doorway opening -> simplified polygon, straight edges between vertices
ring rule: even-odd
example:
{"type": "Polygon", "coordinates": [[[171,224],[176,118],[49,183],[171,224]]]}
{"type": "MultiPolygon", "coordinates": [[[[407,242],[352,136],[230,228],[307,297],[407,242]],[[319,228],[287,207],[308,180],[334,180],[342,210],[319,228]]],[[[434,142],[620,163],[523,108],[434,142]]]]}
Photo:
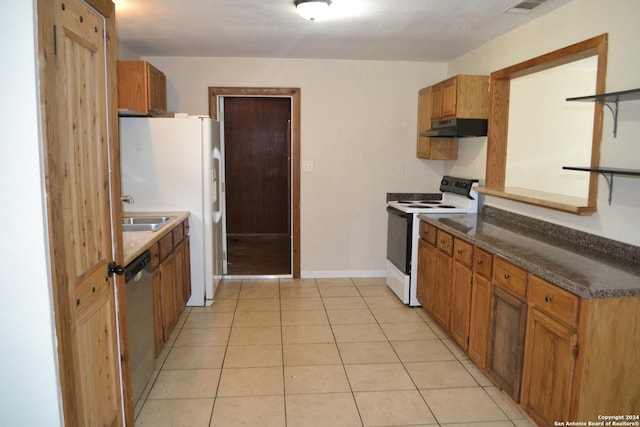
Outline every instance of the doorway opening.
{"type": "Polygon", "coordinates": [[[299,224],[299,140],[300,89],[224,88],[209,88],[209,108],[211,117],[221,121],[225,184],[223,228],[223,250],[225,254],[224,275],[233,277],[256,276],[300,277],[299,224]]]}

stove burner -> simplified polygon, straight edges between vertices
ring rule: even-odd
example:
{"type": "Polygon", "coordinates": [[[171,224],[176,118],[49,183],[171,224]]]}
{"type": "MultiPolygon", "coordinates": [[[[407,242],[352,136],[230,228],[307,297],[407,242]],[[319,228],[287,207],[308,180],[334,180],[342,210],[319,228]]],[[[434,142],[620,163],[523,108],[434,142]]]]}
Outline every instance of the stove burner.
{"type": "Polygon", "coordinates": [[[425,201],[421,201],[418,203],[425,204],[437,204],[441,203],[440,201],[432,200],[423,200],[425,201]]]}
{"type": "Polygon", "coordinates": [[[407,206],[410,208],[414,208],[429,209],[433,207],[431,206],[425,206],[421,204],[419,205],[411,205],[407,206]]]}
{"type": "Polygon", "coordinates": [[[439,205],[438,208],[442,208],[449,209],[456,208],[455,206],[451,205],[439,205]]]}

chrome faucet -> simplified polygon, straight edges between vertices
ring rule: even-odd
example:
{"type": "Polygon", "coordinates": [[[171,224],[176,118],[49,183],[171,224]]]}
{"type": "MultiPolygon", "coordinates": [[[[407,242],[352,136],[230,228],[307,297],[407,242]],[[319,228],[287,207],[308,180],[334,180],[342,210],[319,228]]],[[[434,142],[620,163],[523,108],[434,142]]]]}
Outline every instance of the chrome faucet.
{"type": "Polygon", "coordinates": [[[121,201],[129,204],[133,204],[135,201],[133,197],[129,195],[123,195],[125,196],[121,196],[121,201]]]}

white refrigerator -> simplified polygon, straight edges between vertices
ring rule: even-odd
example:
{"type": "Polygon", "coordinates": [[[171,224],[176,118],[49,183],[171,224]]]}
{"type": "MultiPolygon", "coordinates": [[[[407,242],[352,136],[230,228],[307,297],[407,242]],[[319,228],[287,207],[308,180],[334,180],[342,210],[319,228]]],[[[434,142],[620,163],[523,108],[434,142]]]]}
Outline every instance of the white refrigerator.
{"type": "Polygon", "coordinates": [[[208,117],[187,115],[177,118],[120,117],[120,140],[122,195],[132,196],[135,203],[123,206],[125,211],[189,211],[192,294],[187,305],[192,306],[212,305],[216,288],[222,276],[222,257],[223,164],[220,148],[220,124],[208,117]]]}

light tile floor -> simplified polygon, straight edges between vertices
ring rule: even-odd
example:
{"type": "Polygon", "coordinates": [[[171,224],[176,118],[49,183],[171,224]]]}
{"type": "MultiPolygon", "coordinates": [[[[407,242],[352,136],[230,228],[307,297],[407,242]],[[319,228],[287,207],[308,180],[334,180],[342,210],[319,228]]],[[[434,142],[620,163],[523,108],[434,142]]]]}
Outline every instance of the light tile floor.
{"type": "Polygon", "coordinates": [[[382,277],[369,279],[288,279],[223,281],[219,287],[213,306],[187,308],[156,362],[158,368],[145,392],[145,398],[136,409],[136,426],[200,426],[204,427],[247,426],[327,427],[354,426],[533,426],[530,420],[483,375],[421,308],[406,308],[387,288],[382,277]]]}

